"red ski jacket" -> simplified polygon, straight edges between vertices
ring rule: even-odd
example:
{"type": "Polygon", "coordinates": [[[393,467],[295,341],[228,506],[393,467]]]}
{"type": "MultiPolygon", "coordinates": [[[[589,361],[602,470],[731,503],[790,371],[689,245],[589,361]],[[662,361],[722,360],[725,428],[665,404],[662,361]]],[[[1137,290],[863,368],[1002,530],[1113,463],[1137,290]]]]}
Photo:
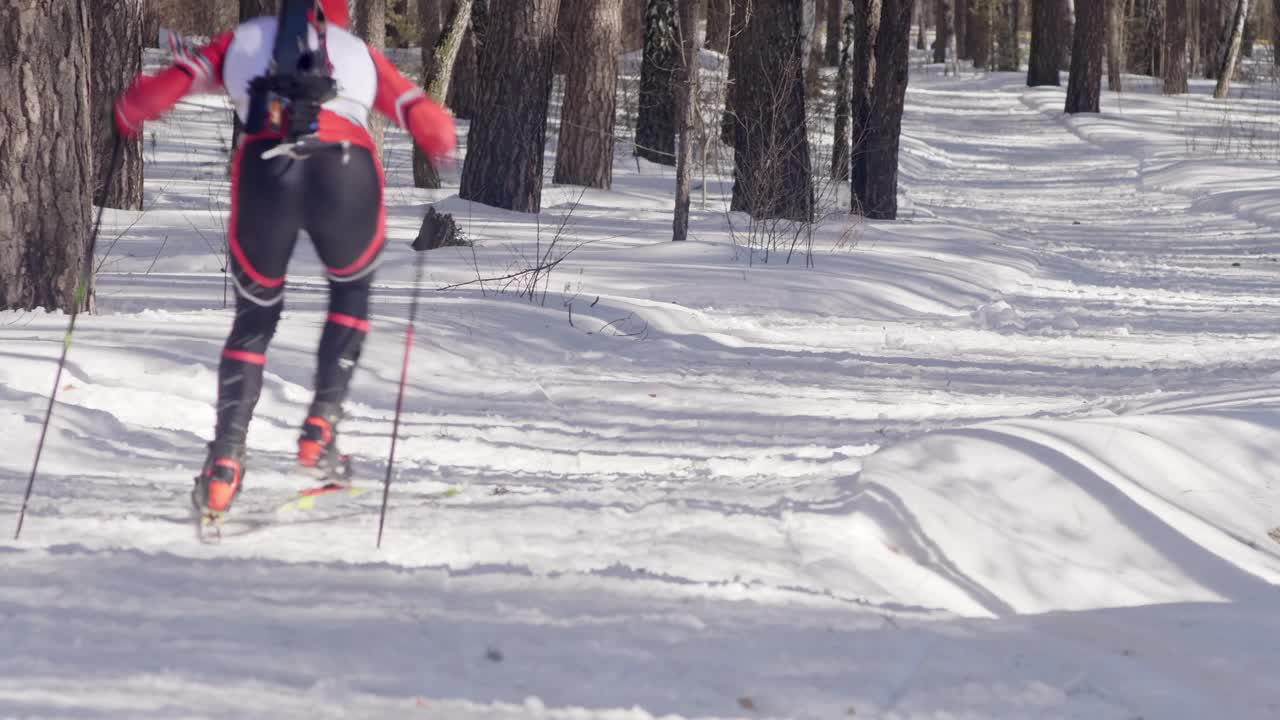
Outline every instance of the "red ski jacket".
{"type": "MultiPolygon", "coordinates": [[[[448,156],[456,146],[456,130],[451,116],[444,108],[429,99],[423,90],[404,77],[382,53],[370,47],[346,29],[348,18],[344,0],[320,0],[326,12],[326,46],[339,95],[324,104],[318,118],[318,139],[328,142],[346,141],[372,149],[373,143],[368,131],[369,108],[377,110],[410,133],[415,143],[433,160],[448,156]]],[[[174,48],[174,65],[152,76],[140,74],[115,103],[115,122],[120,134],[131,137],[140,133],[144,122],[159,117],[187,94],[224,88],[230,96],[243,123],[249,110],[249,82],[266,72],[272,58],[277,19],[263,16],[246,22],[234,29],[214,36],[206,46],[190,49],[174,48]]],[[[309,37],[314,48],[318,42],[314,26],[309,37]]],[[[271,137],[273,133],[263,132],[246,139],[271,137]]]]}

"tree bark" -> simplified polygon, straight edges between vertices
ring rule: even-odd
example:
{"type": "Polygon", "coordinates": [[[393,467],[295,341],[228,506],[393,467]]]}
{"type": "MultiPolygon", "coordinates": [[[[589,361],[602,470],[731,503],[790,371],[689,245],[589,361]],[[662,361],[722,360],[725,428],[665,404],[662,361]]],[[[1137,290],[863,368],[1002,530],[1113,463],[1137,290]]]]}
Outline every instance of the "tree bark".
{"type": "Polygon", "coordinates": [[[955,39],[954,44],[956,55],[956,60],[971,59],[968,43],[968,8],[971,0],[955,0],[953,16],[954,20],[955,39]]]}
{"type": "MultiPolygon", "coordinates": [[[[423,81],[424,89],[433,101],[441,104],[448,97],[453,69],[468,29],[472,7],[472,0],[453,0],[448,16],[444,20],[445,25],[434,32],[435,38],[430,52],[424,46],[422,50],[423,81]]],[[[423,152],[415,143],[413,149],[413,167],[415,187],[437,189],[443,184],[437,171],[423,152]]],[[[428,20],[427,26],[422,34],[423,39],[431,36],[430,18],[419,17],[419,21],[428,20]]]]}
{"type": "MultiPolygon", "coordinates": [[[[93,149],[91,137],[89,3],[84,0],[10,0],[0,6],[0,96],[7,99],[0,104],[0,309],[71,309],[75,303],[77,282],[86,258],[93,189],[93,149]]],[[[86,289],[82,308],[87,307],[91,293],[86,289]]]]}
{"type": "Polygon", "coordinates": [[[538,212],[540,207],[547,113],[553,77],[552,68],[559,0],[528,0],[486,15],[479,61],[480,80],[478,110],[472,120],[467,143],[468,149],[461,180],[460,197],[500,208],[524,212],[538,212]]]}
{"type": "Polygon", "coordinates": [[[952,7],[951,0],[934,0],[933,6],[936,31],[932,48],[933,54],[932,59],[934,63],[946,63],[948,58],[948,50],[951,40],[952,18],[952,7]]]}
{"type": "Polygon", "coordinates": [[[146,9],[142,0],[91,0],[90,29],[92,41],[91,88],[94,182],[93,203],[108,207],[126,209],[141,209],[143,197],[143,163],[141,139],[123,140],[119,162],[113,174],[109,166],[116,138],[113,114],[115,101],[142,67],[143,32],[146,9]]]}
{"type": "Polygon", "coordinates": [[[808,222],[813,218],[814,198],[805,116],[805,23],[804,0],[778,0],[757,4],[741,35],[733,45],[734,61],[739,63],[738,82],[734,89],[737,118],[735,125],[735,177],[731,209],[749,213],[754,218],[784,218],[808,222]]]}
{"type": "Polygon", "coordinates": [[[872,131],[877,59],[875,50],[880,29],[884,0],[852,0],[854,33],[851,72],[852,91],[851,98],[851,210],[858,214],[865,214],[866,210],[864,199],[868,193],[867,187],[873,175],[872,156],[866,150],[872,131]]]}
{"type": "MultiPolygon", "coordinates": [[[[1126,0],[1102,0],[1106,5],[1106,69],[1108,81],[1108,90],[1119,93],[1122,89],[1125,59],[1123,46],[1124,38],[1126,0]]],[[[1079,23],[1080,8],[1077,4],[1077,23],[1079,23]]]]}
{"type": "Polygon", "coordinates": [[[1065,105],[1065,113],[1100,112],[1100,100],[1103,48],[1106,38],[1106,0],[1076,0],[1076,23],[1073,39],[1072,60],[1065,105]]]}
{"type": "MultiPolygon", "coordinates": [[[[357,15],[356,22],[358,33],[369,46],[380,51],[386,48],[386,0],[362,0],[357,6],[357,15]]],[[[375,113],[369,116],[369,130],[375,144],[377,157],[382,159],[383,155],[385,123],[383,117],[375,113]]]]}
{"type": "Polygon", "coordinates": [[[623,26],[623,52],[631,52],[643,49],[645,40],[646,16],[646,10],[649,0],[624,0],[623,11],[624,15],[623,26]]]}
{"type": "Polygon", "coordinates": [[[970,0],[968,8],[966,43],[966,51],[968,58],[972,60],[976,69],[985,69],[989,67],[990,61],[990,27],[989,14],[986,8],[986,0],[970,0]]]}
{"type": "Polygon", "coordinates": [[[932,14],[927,4],[929,0],[913,0],[914,4],[914,13],[918,30],[916,41],[916,49],[922,51],[928,48],[926,36],[930,20],[932,14]]]}
{"type": "Polygon", "coordinates": [[[725,108],[721,124],[721,141],[727,145],[732,146],[735,140],[736,128],[735,89],[738,83],[740,62],[737,57],[743,31],[752,8],[752,0],[733,0],[731,19],[731,32],[728,58],[727,85],[724,103],[725,108]]]}
{"type": "MultiPolygon", "coordinates": [[[[851,179],[853,210],[871,219],[897,219],[898,154],[905,97],[908,79],[910,22],[911,17],[910,0],[855,0],[855,47],[861,42],[867,43],[868,57],[855,61],[853,116],[853,161],[851,179]]],[[[865,51],[859,48],[858,55],[863,56],[865,51]]]]}
{"type": "Polygon", "coordinates": [[[487,12],[487,0],[473,0],[469,29],[465,34],[455,65],[447,99],[447,104],[457,118],[470,120],[474,115],[478,101],[479,73],[478,67],[480,47],[483,43],[483,29],[487,12]]]}
{"type": "Polygon", "coordinates": [[[826,12],[826,28],[824,58],[824,65],[830,67],[836,67],[840,64],[841,44],[843,33],[843,10],[844,0],[824,0],[826,12]]]}
{"type": "Polygon", "coordinates": [[[1188,92],[1187,47],[1187,0],[1166,0],[1165,23],[1165,41],[1163,83],[1163,93],[1168,95],[1177,94],[1184,94],[1188,92]]]}
{"type": "Polygon", "coordinates": [[[850,176],[850,141],[849,134],[851,95],[852,58],[854,35],[853,10],[851,0],[844,0],[843,5],[841,61],[837,75],[832,163],[832,178],[838,182],[847,182],[850,176]]]}
{"type": "Polygon", "coordinates": [[[690,179],[693,169],[693,152],[692,133],[695,123],[696,92],[699,74],[699,63],[698,21],[700,0],[679,0],[677,35],[681,50],[681,66],[679,72],[679,87],[677,128],[678,140],[677,181],[675,206],[673,216],[673,241],[683,241],[687,239],[690,213],[690,179]]]}
{"type": "Polygon", "coordinates": [[[732,5],[732,0],[708,0],[707,6],[706,45],[707,49],[723,54],[728,52],[730,40],[732,5]]]}
{"type": "Polygon", "coordinates": [[[648,0],[635,143],[635,154],[655,163],[671,166],[675,165],[675,134],[674,130],[675,108],[675,74],[679,61],[679,49],[675,36],[675,17],[673,0],[648,0]]]}
{"type": "Polygon", "coordinates": [[[1272,45],[1273,64],[1280,67],[1280,0],[1272,0],[1270,18],[1271,22],[1270,29],[1270,34],[1272,45]]]}
{"type": "Polygon", "coordinates": [[[1248,0],[1236,0],[1229,39],[1226,44],[1226,52],[1222,62],[1222,66],[1215,89],[1214,96],[1217,100],[1227,98],[1231,80],[1234,74],[1240,53],[1245,23],[1248,17],[1249,5],[1248,0]]]}
{"type": "Polygon", "coordinates": [[[622,36],[622,0],[562,0],[561,16],[570,18],[568,43],[575,63],[566,77],[554,179],[556,183],[610,189],[612,179],[618,65],[622,36]]]}
{"type": "Polygon", "coordinates": [[[824,56],[824,44],[821,40],[821,25],[825,11],[825,0],[801,0],[803,16],[803,23],[806,30],[803,40],[805,63],[805,81],[807,98],[817,98],[821,93],[820,70],[823,64],[824,56]],[[820,1],[823,6],[823,12],[819,12],[820,1]]]}
{"type": "Polygon", "coordinates": [[[1060,86],[1059,70],[1060,52],[1058,45],[1061,29],[1060,25],[1061,19],[1060,0],[1032,0],[1032,17],[1030,53],[1027,81],[1027,86],[1060,86]]]}
{"type": "Polygon", "coordinates": [[[996,33],[997,49],[997,70],[1015,72],[1020,69],[1021,57],[1018,35],[1018,29],[1020,22],[1020,0],[998,0],[998,16],[996,33]]]}

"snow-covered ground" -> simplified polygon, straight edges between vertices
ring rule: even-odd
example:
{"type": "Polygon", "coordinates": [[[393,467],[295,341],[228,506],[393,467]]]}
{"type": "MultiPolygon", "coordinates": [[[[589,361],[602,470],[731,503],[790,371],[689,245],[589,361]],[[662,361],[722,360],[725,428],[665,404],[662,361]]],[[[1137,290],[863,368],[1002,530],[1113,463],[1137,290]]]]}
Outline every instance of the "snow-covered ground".
{"type": "MultiPolygon", "coordinates": [[[[1018,75],[919,76],[909,90],[902,161],[903,220],[859,225],[837,216],[818,229],[813,267],[753,256],[737,244],[724,211],[728,184],[712,179],[687,244],[669,243],[672,171],[619,154],[613,192],[547,186],[539,218],[470,205],[455,189],[413,190],[406,136],[389,133],[389,254],[378,279],[375,318],[342,437],[369,485],[383,475],[415,260],[409,247],[427,201],[457,216],[478,246],[431,251],[384,548],[374,549],[379,493],[277,519],[270,510],[301,485],[290,465],[326,299],[316,260],[301,244],[255,425],[238,534],[213,547],[194,541],[186,497],[212,427],[217,352],[230,321],[221,266],[229,131],[219,98],[193,98],[150,130],[146,212],[108,212],[100,247],[99,314],[81,318],[22,541],[0,540],[0,717],[788,718],[1280,718],[1280,545],[1267,533],[1280,524],[1280,175],[1268,156],[1232,151],[1220,104],[1203,96],[1106,95],[1101,117],[1064,119],[1061,89],[1027,89],[1018,75]],[[494,278],[529,267],[565,223],[551,257],[572,249],[532,303],[494,278]]],[[[67,320],[60,314],[0,313],[0,517],[16,517],[67,320]]],[[[1279,131],[1280,101],[1238,100],[1256,122],[1254,148],[1279,131]]]]}

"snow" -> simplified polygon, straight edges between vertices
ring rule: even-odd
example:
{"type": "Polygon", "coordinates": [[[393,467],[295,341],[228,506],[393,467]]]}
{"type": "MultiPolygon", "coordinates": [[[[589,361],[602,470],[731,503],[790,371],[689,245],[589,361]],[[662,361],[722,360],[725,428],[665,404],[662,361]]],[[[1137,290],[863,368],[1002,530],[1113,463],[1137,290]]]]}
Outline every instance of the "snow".
{"type": "MultiPolygon", "coordinates": [[[[1108,93],[1098,118],[1064,118],[1061,89],[1025,89],[1020,75],[915,75],[908,97],[902,160],[903,221],[858,224],[836,213],[816,229],[812,262],[743,248],[743,217],[726,213],[728,181],[709,177],[705,207],[696,188],[691,243],[669,243],[672,171],[618,154],[613,191],[547,186],[540,216],[503,212],[459,200],[455,167],[440,192],[413,189],[407,136],[388,131],[388,257],[378,275],[373,324],[341,438],[373,486],[384,472],[415,259],[409,247],[427,201],[456,216],[477,247],[437,249],[426,256],[427,277],[383,549],[374,548],[380,492],[277,519],[270,510],[303,483],[290,464],[323,317],[326,290],[315,255],[300,242],[255,424],[238,534],[213,547],[194,541],[186,498],[212,424],[217,352],[229,324],[221,244],[228,208],[226,103],[217,97],[193,97],[148,129],[146,211],[105,213],[96,314],[80,319],[22,540],[0,539],[0,717],[355,717],[624,719],[657,718],[1280,718],[1280,594],[1280,484],[1280,340],[1274,167],[1268,157],[1240,152],[1220,130],[1228,108],[1275,130],[1276,99],[1208,100],[1202,83],[1188,97],[1108,93]],[[500,280],[545,253],[564,260],[529,298],[500,280]]],[[[65,327],[62,314],[0,313],[0,515],[16,518],[65,327]]]]}

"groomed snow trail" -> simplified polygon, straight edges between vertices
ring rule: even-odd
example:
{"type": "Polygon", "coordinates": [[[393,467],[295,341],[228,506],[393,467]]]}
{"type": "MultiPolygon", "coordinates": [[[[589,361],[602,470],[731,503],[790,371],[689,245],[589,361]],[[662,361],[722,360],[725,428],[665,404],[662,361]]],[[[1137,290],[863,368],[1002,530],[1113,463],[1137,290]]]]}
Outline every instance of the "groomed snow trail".
{"type": "MultiPolygon", "coordinates": [[[[614,192],[585,192],[568,222],[573,237],[592,241],[562,263],[539,304],[473,285],[426,294],[385,548],[375,551],[376,493],[320,514],[265,525],[214,548],[194,544],[184,502],[211,423],[217,349],[228,325],[216,252],[225,195],[213,98],[189,102],[161,124],[145,214],[114,213],[105,237],[126,230],[98,283],[102,313],[81,322],[24,540],[0,546],[0,717],[240,717],[246,707],[269,717],[577,718],[720,717],[1194,718],[1280,716],[1280,692],[1270,678],[1280,650],[1279,547],[1266,538],[1268,517],[1279,523],[1280,401],[1268,390],[1280,369],[1275,230],[1224,212],[1202,212],[1192,196],[1146,189],[1140,160],[1084,141],[1012,77],[913,80],[905,126],[902,181],[915,217],[861,228],[855,251],[818,255],[816,267],[747,264],[715,206],[695,214],[694,243],[668,244],[670,174],[620,157],[614,192]]],[[[365,478],[382,476],[412,269],[407,245],[427,199],[465,219],[480,248],[435,250],[428,259],[432,289],[501,273],[539,246],[533,219],[403,187],[408,155],[403,135],[391,133],[388,257],[380,274],[374,325],[342,436],[365,478]]],[[[305,254],[292,268],[287,312],[271,350],[241,510],[262,513],[300,484],[289,463],[323,315],[324,288],[305,254]]],[[[56,315],[0,314],[0,513],[9,518],[19,503],[65,319],[56,315]]],[[[547,188],[543,228],[568,214],[576,188],[547,188]]]]}

